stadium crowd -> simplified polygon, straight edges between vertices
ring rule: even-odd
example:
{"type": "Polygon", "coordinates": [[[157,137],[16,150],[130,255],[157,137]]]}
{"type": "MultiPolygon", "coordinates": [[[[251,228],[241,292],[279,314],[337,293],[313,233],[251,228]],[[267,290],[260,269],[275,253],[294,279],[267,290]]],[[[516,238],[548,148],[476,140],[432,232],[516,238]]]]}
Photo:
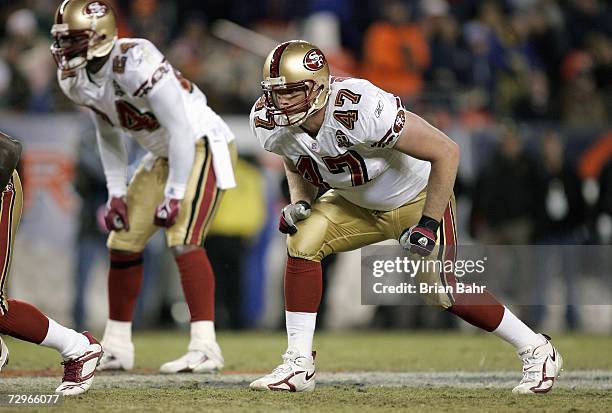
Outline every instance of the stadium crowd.
{"type": "MultiPolygon", "coordinates": [[[[207,96],[211,107],[221,114],[247,114],[259,94],[263,56],[227,40],[217,28],[223,18],[277,41],[303,37],[320,46],[328,57],[334,74],[362,77],[401,97],[406,108],[427,118],[461,145],[462,159],[455,193],[471,213],[460,215],[464,236],[494,244],[561,244],[612,243],[612,8],[604,0],[522,0],[488,1],[466,0],[306,0],[212,1],[116,0],[121,37],[145,37],[158,46],[183,75],[198,84],[207,96]]],[[[0,109],[33,114],[76,111],[59,90],[49,46],[51,41],[49,30],[58,0],[19,0],[0,4],[0,109]]],[[[261,212],[261,225],[243,234],[219,232],[221,242],[246,249],[244,239],[257,238],[266,216],[261,212]]],[[[566,316],[567,327],[579,327],[570,300],[566,316]]],[[[227,326],[249,325],[236,314],[224,321],[227,326]]],[[[82,196],[94,191],[92,185],[84,184],[82,196]]],[[[534,321],[541,321],[542,312],[535,312],[534,321]]],[[[245,164],[251,179],[256,174],[245,164]]],[[[242,195],[257,198],[255,192],[242,195]]],[[[241,299],[228,295],[227,300],[241,299]]]]}

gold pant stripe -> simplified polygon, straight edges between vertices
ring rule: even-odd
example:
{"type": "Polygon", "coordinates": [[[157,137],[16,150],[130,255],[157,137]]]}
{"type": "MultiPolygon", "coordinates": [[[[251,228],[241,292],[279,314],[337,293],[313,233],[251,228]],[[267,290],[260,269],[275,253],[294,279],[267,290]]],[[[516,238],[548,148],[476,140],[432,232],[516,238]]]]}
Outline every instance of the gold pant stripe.
{"type": "MultiPolygon", "coordinates": [[[[218,197],[224,192],[217,189],[212,160],[212,154],[209,150],[207,139],[203,138],[195,142],[195,158],[184,197],[180,204],[179,213],[175,224],[169,228],[165,229],[167,245],[173,247],[180,245],[201,245],[209,224],[214,216],[215,207],[218,203],[218,197]]],[[[149,240],[160,228],[154,225],[153,220],[156,208],[164,199],[164,189],[167,181],[169,169],[168,160],[164,158],[159,158],[151,165],[145,162],[140,165],[128,187],[127,195],[128,215],[130,226],[130,231],[112,231],[106,245],[111,249],[133,252],[141,252],[149,240]]]]}
{"type": "Polygon", "coordinates": [[[15,237],[21,216],[22,204],[23,196],[21,183],[17,172],[15,171],[6,189],[2,193],[0,203],[0,258],[2,262],[0,277],[0,314],[5,314],[8,310],[6,291],[7,282],[11,266],[13,249],[15,237]]]}

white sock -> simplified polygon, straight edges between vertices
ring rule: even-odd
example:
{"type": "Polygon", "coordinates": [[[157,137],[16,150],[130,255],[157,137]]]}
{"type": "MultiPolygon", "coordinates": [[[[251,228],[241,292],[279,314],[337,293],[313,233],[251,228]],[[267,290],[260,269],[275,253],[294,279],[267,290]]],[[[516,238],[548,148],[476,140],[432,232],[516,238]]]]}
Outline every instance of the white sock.
{"type": "Polygon", "coordinates": [[[286,327],[288,339],[288,348],[297,350],[301,356],[310,357],[312,356],[313,339],[315,330],[316,320],[317,313],[299,312],[293,312],[285,311],[286,317],[286,327]]]}
{"type": "Polygon", "coordinates": [[[49,318],[49,325],[47,334],[44,340],[40,344],[47,347],[53,348],[60,352],[61,356],[66,360],[80,356],[86,351],[90,343],[88,339],[82,334],[78,333],[59,324],[52,319],[49,318]]]}
{"type": "Polygon", "coordinates": [[[190,350],[198,350],[202,348],[202,344],[209,342],[216,342],[216,336],[215,331],[214,322],[205,320],[206,321],[199,321],[191,322],[190,329],[190,342],[188,348],[190,350]]]}
{"type": "Polygon", "coordinates": [[[119,321],[107,319],[106,325],[102,341],[105,345],[111,344],[111,346],[115,346],[124,347],[129,344],[130,346],[132,343],[132,322],[128,321],[119,321]]]}
{"type": "Polygon", "coordinates": [[[545,343],[545,339],[540,335],[536,333],[519,319],[506,307],[504,307],[504,314],[501,323],[492,333],[514,346],[517,350],[530,345],[539,345],[545,343]]]}

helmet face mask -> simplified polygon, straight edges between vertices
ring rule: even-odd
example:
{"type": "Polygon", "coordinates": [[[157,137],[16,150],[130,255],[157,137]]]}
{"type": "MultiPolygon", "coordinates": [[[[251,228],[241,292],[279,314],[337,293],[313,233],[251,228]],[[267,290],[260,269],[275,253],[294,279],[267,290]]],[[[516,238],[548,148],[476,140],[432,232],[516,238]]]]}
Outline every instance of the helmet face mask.
{"type": "Polygon", "coordinates": [[[326,105],[329,94],[329,67],[321,51],[315,46],[307,42],[299,40],[294,40],[279,45],[270,53],[264,65],[262,87],[264,93],[266,108],[277,126],[299,126],[311,115],[321,109],[326,105]]]}
{"type": "Polygon", "coordinates": [[[313,104],[320,96],[324,86],[318,85],[312,80],[298,81],[300,82],[287,83],[275,86],[262,82],[267,110],[269,114],[275,117],[279,115],[281,120],[275,120],[276,126],[296,126],[304,122],[307,117],[316,111],[315,107],[313,104]],[[282,101],[290,101],[285,106],[282,101]],[[289,100],[282,96],[290,96],[289,100]]]}
{"type": "Polygon", "coordinates": [[[110,5],[104,1],[78,0],[64,0],[57,10],[55,17],[55,22],[51,30],[54,41],[51,47],[51,52],[60,70],[74,70],[86,66],[87,62],[97,57],[103,57],[109,54],[117,38],[117,31],[114,12],[110,5]]]}

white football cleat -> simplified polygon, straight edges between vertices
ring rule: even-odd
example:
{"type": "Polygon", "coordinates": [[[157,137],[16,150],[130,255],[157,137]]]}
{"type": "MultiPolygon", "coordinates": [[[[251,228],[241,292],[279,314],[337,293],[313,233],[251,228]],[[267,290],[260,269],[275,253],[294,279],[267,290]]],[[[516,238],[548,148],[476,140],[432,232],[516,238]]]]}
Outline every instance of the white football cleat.
{"type": "Polygon", "coordinates": [[[279,391],[299,392],[304,391],[313,391],[315,387],[315,368],[314,359],[317,352],[312,352],[312,357],[301,356],[295,349],[288,349],[282,357],[284,362],[277,367],[269,374],[254,381],[250,384],[250,388],[256,390],[279,391]]]}
{"type": "Polygon", "coordinates": [[[198,350],[194,349],[190,349],[186,354],[176,360],[165,363],[160,368],[160,372],[168,374],[183,373],[213,373],[218,371],[223,368],[224,360],[217,342],[209,342],[202,345],[198,350]]]}
{"type": "Polygon", "coordinates": [[[99,342],[87,331],[82,334],[88,339],[90,344],[85,352],[81,355],[63,362],[64,368],[64,374],[61,385],[54,392],[66,396],[77,395],[86,392],[90,387],[93,381],[97,366],[103,354],[102,348],[99,342]]]}
{"type": "Polygon", "coordinates": [[[8,364],[8,357],[9,355],[8,348],[5,344],[1,337],[0,338],[0,372],[4,366],[8,364]]]}
{"type": "Polygon", "coordinates": [[[561,355],[550,342],[550,337],[540,334],[545,340],[545,343],[538,346],[527,346],[520,349],[516,352],[523,362],[523,377],[518,386],[513,389],[511,393],[518,394],[535,394],[546,393],[552,389],[555,379],[561,374],[563,363],[563,359],[561,355]]]}
{"type": "Polygon", "coordinates": [[[131,370],[134,365],[134,346],[132,342],[119,343],[116,341],[107,340],[109,341],[102,340],[101,344],[104,350],[104,353],[97,368],[98,371],[114,370],[125,371],[131,370]]]}

